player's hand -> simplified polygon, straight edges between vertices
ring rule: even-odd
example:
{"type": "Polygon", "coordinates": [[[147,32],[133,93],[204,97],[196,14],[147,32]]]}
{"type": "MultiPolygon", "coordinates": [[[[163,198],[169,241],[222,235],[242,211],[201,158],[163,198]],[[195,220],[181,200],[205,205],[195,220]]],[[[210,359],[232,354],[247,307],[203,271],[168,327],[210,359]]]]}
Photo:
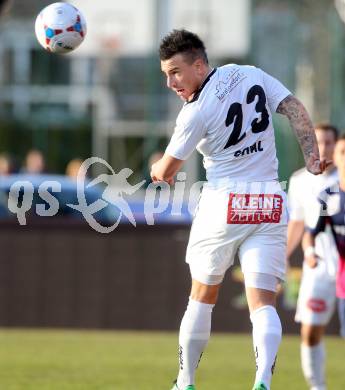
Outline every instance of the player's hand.
{"type": "Polygon", "coordinates": [[[311,153],[307,162],[306,163],[306,167],[309,172],[315,175],[321,174],[325,169],[333,163],[333,161],[331,160],[326,160],[324,159],[320,160],[318,156],[313,153],[311,153]]]}
{"type": "Polygon", "coordinates": [[[163,182],[167,182],[169,185],[173,185],[174,183],[174,179],[172,176],[171,178],[163,177],[160,171],[158,163],[154,163],[151,168],[151,170],[150,175],[153,183],[163,182]]]}
{"type": "Polygon", "coordinates": [[[160,179],[156,177],[153,175],[151,175],[151,178],[153,183],[164,182],[168,183],[170,185],[174,185],[174,180],[173,178],[169,179],[160,179]]]}
{"type": "Polygon", "coordinates": [[[309,267],[312,268],[316,268],[318,264],[319,259],[317,255],[313,254],[312,254],[305,257],[304,260],[309,267]]]}

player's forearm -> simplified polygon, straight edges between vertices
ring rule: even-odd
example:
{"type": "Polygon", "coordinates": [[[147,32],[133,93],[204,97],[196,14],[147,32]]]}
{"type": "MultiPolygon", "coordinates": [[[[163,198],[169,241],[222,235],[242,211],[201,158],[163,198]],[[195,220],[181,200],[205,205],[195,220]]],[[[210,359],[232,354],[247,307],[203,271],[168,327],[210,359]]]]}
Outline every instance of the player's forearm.
{"type": "Polygon", "coordinates": [[[314,268],[317,266],[319,259],[315,251],[315,236],[311,233],[308,231],[306,231],[303,237],[302,245],[304,253],[304,261],[310,268],[314,268]]]}
{"type": "Polygon", "coordinates": [[[298,221],[292,220],[288,222],[287,237],[287,250],[286,254],[287,258],[288,259],[300,243],[301,242],[304,231],[304,222],[302,221],[298,221]]]}
{"type": "Polygon", "coordinates": [[[305,250],[310,247],[314,247],[315,245],[315,238],[313,234],[308,231],[305,231],[302,242],[302,246],[303,250],[305,250]]]}
{"type": "Polygon", "coordinates": [[[180,160],[166,154],[159,160],[159,161],[152,165],[151,170],[151,177],[153,182],[162,181],[168,182],[169,184],[173,184],[173,179],[176,174],[183,165],[183,160],[180,160]]]}
{"type": "Polygon", "coordinates": [[[308,113],[303,104],[294,96],[290,95],[282,101],[279,105],[277,109],[277,113],[284,115],[288,118],[291,126],[295,133],[302,150],[306,164],[308,165],[308,161],[311,156],[314,155],[314,157],[319,158],[319,151],[317,146],[317,142],[313,125],[310,118],[308,113]]]}

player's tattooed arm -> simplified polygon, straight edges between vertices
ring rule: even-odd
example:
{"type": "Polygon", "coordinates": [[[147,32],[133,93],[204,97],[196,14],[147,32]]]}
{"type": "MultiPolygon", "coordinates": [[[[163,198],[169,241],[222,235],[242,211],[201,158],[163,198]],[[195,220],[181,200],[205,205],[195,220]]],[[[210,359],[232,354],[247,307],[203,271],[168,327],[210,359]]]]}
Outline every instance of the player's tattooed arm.
{"type": "Polygon", "coordinates": [[[279,105],[276,112],[284,115],[288,118],[290,125],[293,129],[296,135],[304,156],[306,167],[311,173],[316,174],[322,173],[327,165],[325,161],[320,161],[319,153],[314,128],[308,113],[304,106],[296,97],[289,95],[279,105]]]}

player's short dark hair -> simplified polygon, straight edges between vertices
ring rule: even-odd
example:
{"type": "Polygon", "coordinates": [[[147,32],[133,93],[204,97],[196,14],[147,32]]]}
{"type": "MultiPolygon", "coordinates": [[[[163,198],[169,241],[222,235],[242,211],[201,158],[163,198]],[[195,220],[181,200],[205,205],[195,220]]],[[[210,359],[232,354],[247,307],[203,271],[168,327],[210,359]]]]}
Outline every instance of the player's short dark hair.
{"type": "Polygon", "coordinates": [[[197,59],[202,59],[208,65],[208,59],[204,43],[197,35],[191,32],[184,29],[175,29],[171,32],[162,39],[159,49],[160,60],[164,61],[169,59],[178,54],[183,54],[187,62],[191,64],[197,59]]]}
{"type": "Polygon", "coordinates": [[[337,127],[329,123],[325,122],[322,122],[315,125],[315,129],[323,131],[330,131],[332,132],[334,136],[334,140],[337,141],[339,136],[339,131],[337,127]]]}

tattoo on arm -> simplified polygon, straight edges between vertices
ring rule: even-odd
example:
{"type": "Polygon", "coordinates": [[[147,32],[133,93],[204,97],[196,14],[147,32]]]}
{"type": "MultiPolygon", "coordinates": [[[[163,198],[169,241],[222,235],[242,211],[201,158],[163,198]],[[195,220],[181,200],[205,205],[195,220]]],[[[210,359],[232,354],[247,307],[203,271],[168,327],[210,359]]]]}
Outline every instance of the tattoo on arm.
{"type": "Polygon", "coordinates": [[[309,158],[312,153],[318,158],[319,154],[313,125],[309,116],[309,115],[304,106],[295,96],[289,95],[279,105],[277,109],[277,113],[284,115],[289,119],[290,124],[294,131],[297,137],[299,143],[303,152],[304,158],[307,163],[309,158]]]}

